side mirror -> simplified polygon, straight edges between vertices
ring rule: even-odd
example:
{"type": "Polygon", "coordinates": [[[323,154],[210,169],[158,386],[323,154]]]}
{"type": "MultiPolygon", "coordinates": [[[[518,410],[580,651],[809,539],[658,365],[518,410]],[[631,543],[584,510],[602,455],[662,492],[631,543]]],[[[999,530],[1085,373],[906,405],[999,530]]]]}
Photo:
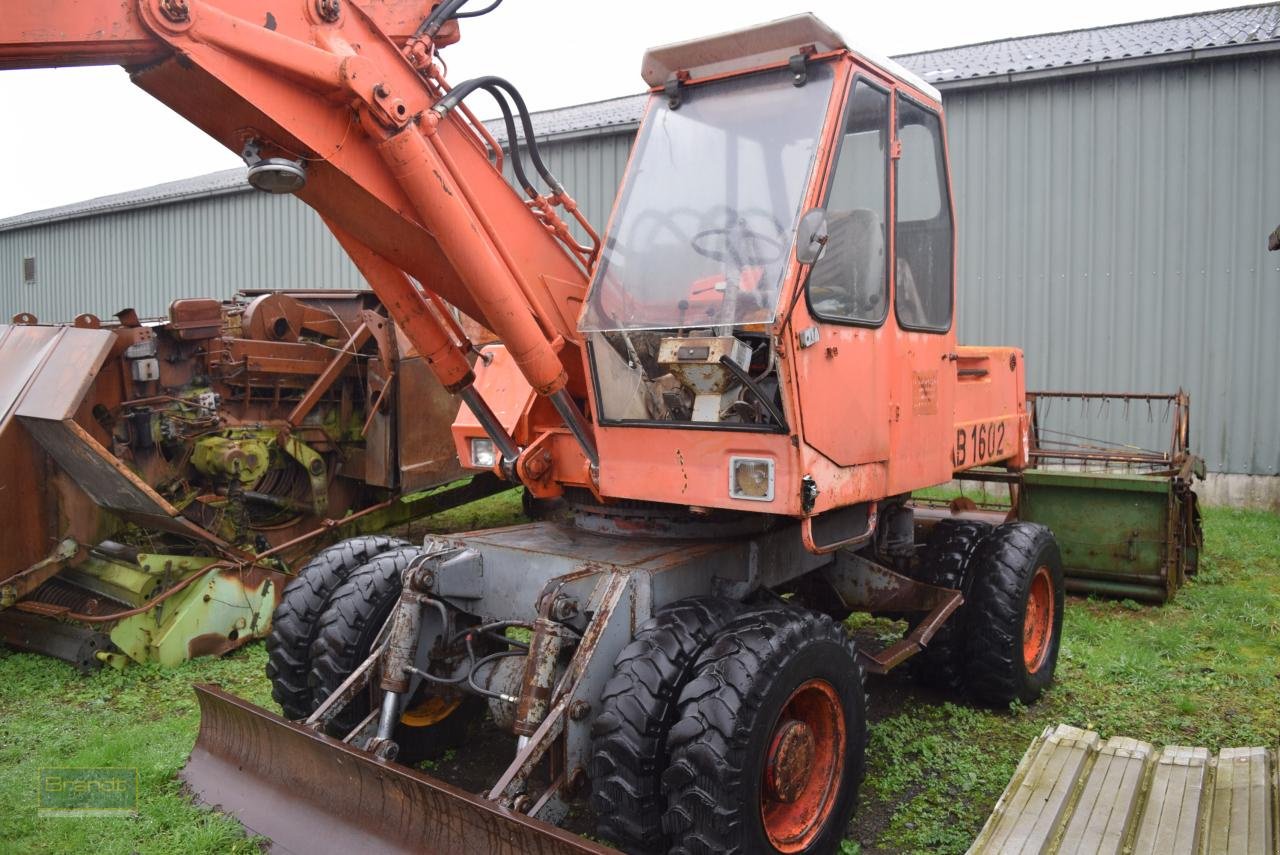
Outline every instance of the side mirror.
{"type": "Polygon", "coordinates": [[[819,207],[810,209],[801,217],[797,231],[796,250],[796,260],[802,264],[813,264],[820,258],[828,240],[828,224],[825,209],[819,207]]]}

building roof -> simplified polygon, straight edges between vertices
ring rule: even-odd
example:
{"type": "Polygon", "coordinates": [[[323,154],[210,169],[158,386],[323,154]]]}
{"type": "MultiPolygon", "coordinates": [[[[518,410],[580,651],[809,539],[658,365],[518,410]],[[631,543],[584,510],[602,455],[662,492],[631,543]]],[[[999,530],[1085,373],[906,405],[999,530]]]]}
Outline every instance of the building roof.
{"type": "MultiPolygon", "coordinates": [[[[978,85],[991,85],[1046,76],[1083,73],[1160,62],[1210,58],[1253,50],[1280,51],[1280,3],[1274,2],[1121,24],[999,40],[935,50],[896,55],[892,59],[943,91],[978,85]]],[[[613,130],[639,122],[647,95],[640,94],[536,113],[531,116],[537,136],[555,137],[613,130]]],[[[486,122],[494,136],[504,143],[507,136],[501,122],[486,122]]]]}
{"type": "MultiPolygon", "coordinates": [[[[894,60],[943,91],[1055,76],[1072,75],[1166,62],[1184,62],[1249,52],[1280,50],[1280,1],[1114,25],[1014,38],[894,56],[894,60]]],[[[0,232],[56,221],[247,190],[244,169],[233,169],[0,220],[0,232]]],[[[639,94],[534,113],[531,117],[538,138],[606,134],[637,125],[648,95],[639,94]]],[[[485,122],[498,141],[505,142],[506,132],[499,119],[485,122]]]]}
{"type": "Polygon", "coordinates": [[[1185,61],[1186,54],[1245,47],[1271,41],[1270,49],[1280,48],[1280,3],[1267,3],[1116,25],[999,40],[898,56],[894,58],[942,88],[951,81],[975,80],[1041,71],[1069,69],[1157,57],[1174,57],[1185,61]]]}
{"type": "Polygon", "coordinates": [[[99,197],[77,203],[21,214],[0,220],[0,232],[103,213],[113,213],[132,209],[156,206],[241,191],[248,188],[246,177],[247,169],[240,167],[116,194],[99,197]]]}

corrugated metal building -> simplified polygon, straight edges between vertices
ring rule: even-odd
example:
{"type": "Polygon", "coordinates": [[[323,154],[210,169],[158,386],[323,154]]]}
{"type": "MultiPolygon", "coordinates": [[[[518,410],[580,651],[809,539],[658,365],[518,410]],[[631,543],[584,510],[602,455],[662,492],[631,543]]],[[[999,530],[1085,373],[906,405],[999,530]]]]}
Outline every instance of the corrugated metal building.
{"type": "MultiPolygon", "coordinates": [[[[941,89],[946,102],[960,235],[958,328],[963,342],[1015,344],[1026,350],[1031,387],[1105,391],[1187,389],[1192,395],[1193,443],[1215,473],[1210,496],[1239,503],[1280,504],[1280,338],[1271,328],[1280,317],[1280,256],[1266,253],[1265,237],[1280,221],[1280,7],[1266,4],[1125,25],[1016,39],[895,57],[941,89]]],[[[361,287],[358,275],[309,209],[295,200],[248,192],[239,169],[131,193],[0,221],[0,314],[31,311],[44,320],[67,320],[84,311],[106,316],[127,304],[148,315],[161,314],[176,296],[228,296],[240,287],[361,287]]],[[[538,114],[533,118],[547,160],[596,225],[604,225],[645,98],[631,96],[538,114]]]]}

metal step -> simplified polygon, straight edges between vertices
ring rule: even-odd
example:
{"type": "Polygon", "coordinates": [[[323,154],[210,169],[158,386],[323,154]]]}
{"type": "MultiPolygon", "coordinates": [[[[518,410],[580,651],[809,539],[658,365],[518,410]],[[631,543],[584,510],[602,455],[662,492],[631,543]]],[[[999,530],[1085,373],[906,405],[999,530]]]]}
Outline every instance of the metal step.
{"type": "Polygon", "coordinates": [[[1277,784],[1277,752],[1262,747],[1222,749],[1215,757],[1205,748],[1169,746],[1157,751],[1151,744],[1126,737],[1112,737],[1104,743],[1097,733],[1065,725],[1047,728],[1030,746],[969,853],[973,855],[1223,855],[1277,855],[1280,851],[1280,788],[1277,784]]]}

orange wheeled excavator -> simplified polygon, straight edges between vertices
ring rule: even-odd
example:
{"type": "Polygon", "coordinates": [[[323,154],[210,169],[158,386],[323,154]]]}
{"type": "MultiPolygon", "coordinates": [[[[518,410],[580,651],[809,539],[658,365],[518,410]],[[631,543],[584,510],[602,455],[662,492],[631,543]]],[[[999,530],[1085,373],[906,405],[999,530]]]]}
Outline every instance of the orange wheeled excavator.
{"type": "Polygon", "coordinates": [[[106,4],[58,0],[9,8],[0,20],[0,67],[120,63],[137,84],[245,158],[254,187],[297,196],[318,211],[442,385],[465,404],[451,430],[463,466],[491,472],[570,509],[565,518],[440,538],[375,554],[333,555],[289,587],[268,648],[280,717],[210,687],[198,687],[203,725],[184,776],[195,793],[289,850],[596,852],[601,847],[556,828],[572,798],[590,794],[602,837],[629,851],[830,853],[845,833],[863,774],[866,733],[864,675],[905,664],[993,703],[1033,702],[1053,679],[1063,611],[1063,569],[1053,534],[1038,524],[944,521],[919,537],[908,494],[979,466],[1025,467],[1029,443],[1022,354],[1014,348],[956,346],[954,215],[940,93],[895,63],[858,50],[810,14],[646,52],[641,72],[652,94],[605,238],[599,240],[541,157],[519,91],[497,76],[447,84],[438,58],[470,14],[466,0],[122,0],[106,4]],[[463,746],[470,725],[487,715],[514,738],[512,760],[479,796],[457,790],[413,768],[415,761],[463,746]],[[839,621],[855,609],[901,616],[911,630],[880,651],[856,646],[839,621]],[[440,310],[439,296],[498,335],[472,368],[469,342],[440,310]],[[478,94],[496,102],[508,129],[505,152],[469,111],[478,94]]]}

